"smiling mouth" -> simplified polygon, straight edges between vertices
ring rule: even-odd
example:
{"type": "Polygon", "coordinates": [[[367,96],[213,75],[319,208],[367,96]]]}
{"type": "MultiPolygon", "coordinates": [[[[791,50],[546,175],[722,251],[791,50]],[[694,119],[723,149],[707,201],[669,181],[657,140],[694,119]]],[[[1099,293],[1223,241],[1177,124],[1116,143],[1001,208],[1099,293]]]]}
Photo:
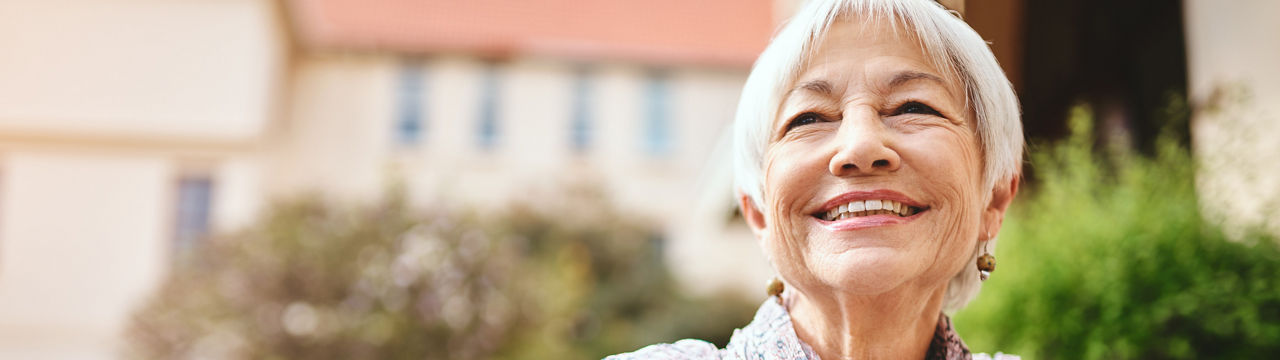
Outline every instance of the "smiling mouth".
{"type": "Polygon", "coordinates": [[[891,215],[899,217],[909,217],[929,209],[926,207],[919,207],[911,206],[892,200],[857,200],[842,204],[827,211],[812,215],[815,217],[827,221],[836,221],[851,218],[879,215],[891,215]]]}

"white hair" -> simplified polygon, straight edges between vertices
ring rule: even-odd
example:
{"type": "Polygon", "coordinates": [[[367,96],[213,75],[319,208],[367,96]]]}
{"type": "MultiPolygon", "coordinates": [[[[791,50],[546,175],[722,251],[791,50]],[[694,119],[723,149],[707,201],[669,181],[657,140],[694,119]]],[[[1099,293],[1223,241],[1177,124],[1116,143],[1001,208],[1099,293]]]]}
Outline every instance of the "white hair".
{"type": "MultiPolygon", "coordinates": [[[[763,209],[763,161],[783,97],[831,26],[837,21],[854,16],[863,22],[888,21],[909,30],[938,69],[953,75],[961,81],[966,95],[966,105],[976,116],[976,128],[982,155],[984,189],[993,189],[996,183],[1010,181],[1019,174],[1024,143],[1018,102],[1011,85],[986,42],[965,22],[935,2],[927,0],[811,0],[776,35],[755,63],[743,89],[733,125],[735,183],[739,191],[748,196],[757,209],[763,209]]],[[[951,281],[944,300],[944,310],[951,311],[963,308],[981,289],[976,266],[966,266],[951,281]]],[[[970,257],[974,263],[983,245],[993,252],[996,243],[993,237],[988,244],[979,241],[970,257]]]]}

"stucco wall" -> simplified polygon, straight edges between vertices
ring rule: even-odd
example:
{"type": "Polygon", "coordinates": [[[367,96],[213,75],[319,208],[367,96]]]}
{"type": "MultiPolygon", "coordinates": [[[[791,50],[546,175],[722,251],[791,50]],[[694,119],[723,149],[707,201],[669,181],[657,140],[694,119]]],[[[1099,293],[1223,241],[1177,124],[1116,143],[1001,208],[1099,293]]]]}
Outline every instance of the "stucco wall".
{"type": "Polygon", "coordinates": [[[0,80],[0,132],[19,133],[70,132],[101,136],[114,135],[242,139],[257,136],[268,120],[275,77],[280,65],[278,37],[271,1],[251,0],[146,0],[118,1],[70,0],[7,0],[0,3],[0,80]]]}
{"type": "Polygon", "coordinates": [[[162,158],[91,155],[82,153],[22,152],[5,155],[4,182],[0,184],[3,249],[0,253],[0,344],[0,358],[16,358],[31,347],[65,348],[73,353],[81,346],[110,348],[113,337],[127,319],[128,309],[136,306],[160,275],[167,259],[164,232],[170,199],[164,189],[170,188],[168,168],[162,158]]]}
{"type": "Polygon", "coordinates": [[[392,183],[404,183],[414,204],[428,208],[446,206],[493,210],[516,200],[535,204],[558,201],[554,196],[567,183],[598,185],[628,214],[661,227],[667,237],[665,246],[678,274],[699,291],[754,288],[772,273],[742,224],[728,221],[734,202],[727,189],[707,198],[703,191],[731,185],[722,178],[707,178],[728,166],[727,158],[712,159],[733,114],[746,72],[692,67],[656,69],[629,63],[596,63],[585,65],[559,59],[515,58],[496,62],[464,56],[440,55],[413,60],[384,54],[319,54],[302,57],[294,76],[296,93],[280,150],[271,169],[274,196],[321,194],[327,197],[361,201],[376,200],[392,183]],[[416,143],[401,143],[395,136],[400,82],[407,67],[416,67],[421,74],[421,133],[416,143]],[[665,91],[670,147],[655,153],[646,147],[644,132],[652,83],[656,80],[665,91]],[[590,136],[586,149],[575,150],[571,138],[575,87],[580,75],[587,81],[590,136]],[[478,133],[486,76],[493,76],[497,135],[492,147],[482,147],[478,133]],[[698,210],[708,202],[714,210],[698,210]],[[746,271],[734,264],[751,264],[746,271]]]}
{"type": "Polygon", "coordinates": [[[203,174],[212,182],[210,223],[214,229],[233,229],[252,220],[263,203],[261,149],[272,128],[286,45],[273,2],[256,0],[149,0],[121,1],[57,0],[9,0],[0,2],[0,152],[0,359],[83,359],[116,358],[123,344],[121,332],[133,312],[168,270],[174,237],[178,179],[185,174],[203,174]]]}
{"type": "Polygon", "coordinates": [[[1280,23],[1274,19],[1280,12],[1280,2],[1265,0],[1223,2],[1203,0],[1186,0],[1185,5],[1190,95],[1196,110],[1192,126],[1193,144],[1201,169],[1197,180],[1203,208],[1208,216],[1222,221],[1236,231],[1268,222],[1272,233],[1280,233],[1280,178],[1280,117],[1280,42],[1275,38],[1280,32],[1280,23]]]}

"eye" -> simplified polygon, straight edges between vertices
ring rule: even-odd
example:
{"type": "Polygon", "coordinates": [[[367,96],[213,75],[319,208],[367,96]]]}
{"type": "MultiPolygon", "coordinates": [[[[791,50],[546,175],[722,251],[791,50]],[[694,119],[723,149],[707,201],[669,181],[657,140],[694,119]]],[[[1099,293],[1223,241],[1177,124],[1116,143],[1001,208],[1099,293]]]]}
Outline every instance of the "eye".
{"type": "Polygon", "coordinates": [[[811,112],[807,112],[799,115],[792,119],[787,126],[787,131],[800,126],[812,124],[822,121],[822,118],[818,114],[811,112]]]}
{"type": "Polygon", "coordinates": [[[929,106],[919,102],[914,101],[910,101],[898,107],[893,113],[893,115],[912,114],[919,114],[937,116],[941,117],[942,115],[936,110],[929,106]]]}

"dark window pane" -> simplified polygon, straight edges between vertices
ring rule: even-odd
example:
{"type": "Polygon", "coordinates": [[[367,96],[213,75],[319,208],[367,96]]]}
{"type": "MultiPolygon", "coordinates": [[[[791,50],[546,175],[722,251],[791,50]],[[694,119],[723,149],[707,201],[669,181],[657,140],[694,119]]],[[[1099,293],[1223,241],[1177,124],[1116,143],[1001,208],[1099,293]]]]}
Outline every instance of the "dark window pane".
{"type": "Polygon", "coordinates": [[[572,99],[572,110],[570,128],[570,139],[572,148],[576,151],[582,152],[588,149],[591,144],[591,135],[592,130],[591,123],[591,104],[594,100],[591,86],[590,73],[585,70],[581,70],[576,73],[574,81],[572,99]]]}
{"type": "Polygon", "coordinates": [[[184,256],[190,253],[197,245],[199,241],[209,235],[210,229],[211,198],[212,194],[212,180],[207,177],[184,177],[179,180],[176,209],[176,230],[173,247],[177,255],[184,256]]]}
{"type": "Polygon", "coordinates": [[[645,94],[646,98],[645,105],[644,130],[643,128],[645,150],[652,155],[663,155],[670,151],[671,141],[669,91],[666,77],[661,74],[651,74],[648,79],[645,94]]]}
{"type": "Polygon", "coordinates": [[[479,107],[478,138],[479,147],[484,150],[489,150],[496,146],[500,132],[498,120],[498,107],[500,103],[499,86],[497,72],[495,65],[490,64],[485,69],[482,75],[481,92],[479,107]]]}
{"type": "Polygon", "coordinates": [[[423,107],[425,99],[424,78],[421,64],[414,62],[408,62],[401,66],[398,77],[397,94],[397,112],[395,126],[396,141],[402,145],[411,145],[416,144],[420,141],[424,126],[423,107]]]}

